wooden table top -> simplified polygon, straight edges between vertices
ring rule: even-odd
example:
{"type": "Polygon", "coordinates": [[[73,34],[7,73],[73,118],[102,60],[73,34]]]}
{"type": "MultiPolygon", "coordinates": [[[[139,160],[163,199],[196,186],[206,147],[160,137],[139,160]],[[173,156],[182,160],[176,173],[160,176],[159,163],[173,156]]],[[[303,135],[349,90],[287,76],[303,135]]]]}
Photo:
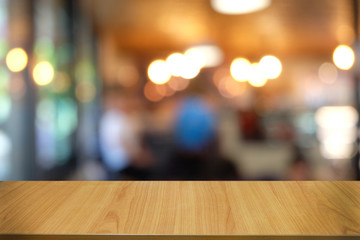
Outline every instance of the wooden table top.
{"type": "MultiPolygon", "coordinates": [[[[34,239],[29,237],[41,235],[56,235],[79,236],[88,235],[94,237],[85,239],[96,239],[97,235],[111,236],[105,239],[134,239],[132,238],[114,238],[120,235],[140,236],[145,235],[179,235],[181,240],[187,235],[205,235],[209,236],[226,235],[230,237],[239,236],[284,236],[337,235],[360,236],[360,182],[225,182],[190,182],[185,181],[163,182],[80,182],[0,182],[0,239],[5,239],[6,234],[24,234],[29,236],[20,239],[34,239]]],[[[62,238],[47,238],[51,239],[64,239],[62,238]]]]}

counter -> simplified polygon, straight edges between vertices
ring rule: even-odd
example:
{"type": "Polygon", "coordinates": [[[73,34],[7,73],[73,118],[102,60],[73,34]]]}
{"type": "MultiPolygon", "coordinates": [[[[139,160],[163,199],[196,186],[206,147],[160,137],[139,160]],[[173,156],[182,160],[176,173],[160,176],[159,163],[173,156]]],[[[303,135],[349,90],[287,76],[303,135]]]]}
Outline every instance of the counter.
{"type": "Polygon", "coordinates": [[[360,182],[301,182],[213,181],[207,182],[197,181],[144,182],[140,181],[98,182],[77,181],[65,182],[34,182],[0,182],[0,239],[48,239],[52,240],[83,239],[96,240],[100,239],[119,240],[207,240],[224,239],[228,240],[253,239],[328,239],[360,239],[360,182]]]}

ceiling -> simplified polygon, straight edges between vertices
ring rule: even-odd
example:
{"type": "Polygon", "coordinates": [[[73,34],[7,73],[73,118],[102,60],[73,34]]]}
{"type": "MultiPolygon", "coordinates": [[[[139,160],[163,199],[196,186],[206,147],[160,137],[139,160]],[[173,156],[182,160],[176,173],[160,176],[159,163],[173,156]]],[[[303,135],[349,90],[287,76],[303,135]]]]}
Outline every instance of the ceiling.
{"type": "Polygon", "coordinates": [[[82,1],[82,6],[91,16],[94,22],[96,31],[101,37],[105,36],[114,40],[118,48],[124,51],[152,56],[163,52],[167,54],[173,51],[181,51],[192,45],[206,43],[213,43],[222,48],[226,57],[245,56],[251,59],[266,54],[274,54],[278,56],[316,55],[325,56],[331,54],[333,49],[340,43],[351,43],[354,37],[353,24],[353,1],[335,0],[273,0],[271,6],[264,10],[250,14],[240,15],[225,15],[215,12],[210,5],[210,0],[104,0],[100,1],[92,0],[82,1]]]}

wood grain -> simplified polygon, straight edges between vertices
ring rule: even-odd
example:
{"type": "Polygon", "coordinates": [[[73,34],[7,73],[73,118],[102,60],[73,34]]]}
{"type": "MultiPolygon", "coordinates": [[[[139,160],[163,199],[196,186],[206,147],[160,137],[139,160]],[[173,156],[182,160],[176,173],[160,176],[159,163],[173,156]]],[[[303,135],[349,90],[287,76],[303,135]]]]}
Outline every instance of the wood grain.
{"type": "MultiPolygon", "coordinates": [[[[11,236],[30,236],[47,235],[88,236],[140,235],[140,240],[142,235],[171,235],[183,240],[184,235],[221,236],[321,236],[360,236],[360,182],[0,182],[0,239],[11,236]]],[[[52,239],[69,239],[56,237],[52,239]]]]}

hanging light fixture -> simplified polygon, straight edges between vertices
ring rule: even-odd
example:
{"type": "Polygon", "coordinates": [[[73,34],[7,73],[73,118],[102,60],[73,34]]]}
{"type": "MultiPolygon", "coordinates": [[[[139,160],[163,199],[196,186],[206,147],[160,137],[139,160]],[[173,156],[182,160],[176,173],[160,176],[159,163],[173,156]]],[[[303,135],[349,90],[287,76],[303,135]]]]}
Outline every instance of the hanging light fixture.
{"type": "Polygon", "coordinates": [[[211,5],[214,10],[220,13],[225,14],[233,15],[238,14],[244,14],[251,13],[257,11],[259,11],[266,8],[271,4],[271,0],[250,0],[252,1],[246,0],[211,0],[211,5]]]}

